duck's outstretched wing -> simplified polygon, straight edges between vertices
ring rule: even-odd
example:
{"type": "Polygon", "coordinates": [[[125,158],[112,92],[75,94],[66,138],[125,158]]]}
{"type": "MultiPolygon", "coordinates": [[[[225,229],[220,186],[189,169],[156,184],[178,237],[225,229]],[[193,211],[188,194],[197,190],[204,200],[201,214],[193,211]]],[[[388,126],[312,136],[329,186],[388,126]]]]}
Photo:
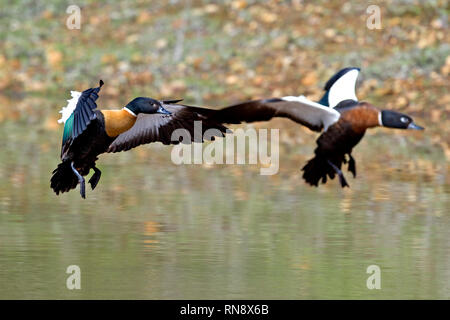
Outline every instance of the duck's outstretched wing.
{"type": "Polygon", "coordinates": [[[203,136],[206,131],[210,129],[216,129],[208,132],[212,141],[214,136],[223,137],[228,129],[219,122],[214,120],[208,119],[209,109],[172,104],[167,104],[163,103],[163,107],[171,113],[170,115],[156,114],[139,114],[134,126],[127,131],[119,135],[110,145],[107,152],[116,152],[125,151],[143,144],[155,142],[161,142],[166,145],[179,143],[177,132],[175,132],[178,129],[185,129],[184,133],[188,135],[188,139],[181,141],[182,143],[203,142],[203,136]],[[171,139],[174,131],[177,139],[171,139]]]}
{"type": "Polygon", "coordinates": [[[100,80],[99,86],[95,88],[91,88],[81,92],[71,91],[72,99],[68,100],[68,105],[59,112],[62,113],[62,118],[57,122],[64,123],[64,130],[62,144],[62,155],[65,148],[66,143],[74,140],[86,129],[90,122],[96,118],[96,114],[94,110],[98,107],[95,102],[97,100],[99,91],[104,83],[100,80]]]}
{"type": "Polygon", "coordinates": [[[218,110],[209,117],[219,122],[224,123],[237,124],[243,122],[267,121],[275,117],[279,117],[288,118],[311,129],[311,130],[320,132],[323,128],[326,130],[329,126],[338,121],[340,113],[333,109],[312,101],[303,96],[296,97],[294,96],[289,96],[285,97],[251,101],[238,104],[218,110]]]}
{"type": "Polygon", "coordinates": [[[353,67],[349,67],[343,69],[339,71],[328,80],[324,88],[325,93],[319,102],[321,104],[333,108],[337,105],[342,101],[347,100],[351,100],[358,101],[355,90],[356,90],[356,83],[360,70],[359,68],[353,67]]]}

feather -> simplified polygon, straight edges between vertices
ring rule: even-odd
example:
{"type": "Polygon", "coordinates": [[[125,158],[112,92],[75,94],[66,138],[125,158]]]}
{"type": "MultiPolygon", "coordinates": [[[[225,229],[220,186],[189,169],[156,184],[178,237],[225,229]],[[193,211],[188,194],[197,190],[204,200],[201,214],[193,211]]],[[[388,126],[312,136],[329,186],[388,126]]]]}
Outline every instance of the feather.
{"type": "Polygon", "coordinates": [[[62,118],[58,120],[58,123],[64,123],[63,144],[63,149],[65,144],[68,140],[72,141],[78,137],[87,127],[92,120],[96,118],[96,115],[94,111],[97,107],[95,101],[98,97],[98,93],[104,82],[100,81],[100,86],[96,88],[91,88],[84,91],[83,92],[71,91],[72,99],[68,100],[68,105],[61,110],[62,118]],[[65,123],[70,120],[68,124],[65,123]]]}
{"type": "Polygon", "coordinates": [[[357,101],[355,90],[357,77],[358,77],[360,70],[359,68],[351,67],[346,68],[342,69],[332,76],[327,82],[324,88],[325,92],[319,103],[325,106],[333,108],[340,102],[344,100],[353,100],[357,101]]]}
{"type": "Polygon", "coordinates": [[[106,152],[116,152],[125,151],[143,144],[155,142],[160,142],[166,145],[180,143],[177,141],[172,141],[172,135],[176,129],[182,129],[187,130],[190,134],[190,140],[183,143],[192,143],[196,138],[194,134],[194,121],[202,121],[202,128],[201,137],[206,131],[211,128],[217,129],[219,133],[223,136],[227,129],[220,122],[200,117],[201,112],[209,115],[210,109],[206,109],[181,105],[164,104],[164,108],[171,112],[171,115],[153,114],[139,114],[133,127],[119,135],[111,144],[106,152]]]}
{"type": "Polygon", "coordinates": [[[210,118],[222,123],[230,123],[237,124],[243,122],[248,122],[267,121],[275,117],[279,117],[288,118],[311,129],[311,130],[320,132],[323,128],[325,130],[339,119],[340,113],[337,111],[310,100],[303,96],[287,96],[282,98],[276,98],[261,100],[255,100],[242,103],[219,110],[211,110],[210,118]]]}
{"type": "Polygon", "coordinates": [[[76,107],[78,101],[82,93],[77,91],[71,91],[71,93],[72,99],[67,100],[68,103],[66,107],[63,107],[59,113],[63,114],[62,115],[61,119],[58,120],[58,123],[65,123],[67,120],[73,113],[76,107]]]}

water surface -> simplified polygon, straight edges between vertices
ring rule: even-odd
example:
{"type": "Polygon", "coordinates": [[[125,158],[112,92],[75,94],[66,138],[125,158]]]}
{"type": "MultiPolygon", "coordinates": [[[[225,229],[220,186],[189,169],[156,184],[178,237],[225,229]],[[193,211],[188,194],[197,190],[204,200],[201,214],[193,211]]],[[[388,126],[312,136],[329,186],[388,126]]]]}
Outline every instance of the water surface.
{"type": "MultiPolygon", "coordinates": [[[[57,164],[62,129],[43,119],[55,110],[44,110],[40,116],[3,121],[0,125],[0,182],[0,298],[39,299],[105,298],[144,299],[271,299],[364,298],[385,299],[450,298],[450,182],[447,162],[440,148],[430,142],[425,134],[407,134],[382,130],[374,131],[355,149],[358,173],[357,179],[348,178],[351,189],[341,190],[335,181],[319,188],[311,188],[302,182],[300,168],[312,154],[315,136],[286,121],[275,122],[274,126],[281,126],[280,173],[273,176],[260,176],[258,165],[202,166],[176,166],[169,161],[171,148],[156,144],[139,148],[131,152],[102,156],[99,165],[104,175],[94,193],[88,187],[87,200],[82,200],[77,190],[58,197],[49,188],[50,173],[57,164]],[[65,270],[70,264],[81,267],[81,290],[67,290],[65,270]],[[369,265],[379,265],[382,275],[382,290],[368,290],[366,269],[369,265]]],[[[38,110],[40,99],[20,102],[38,110]]]]}

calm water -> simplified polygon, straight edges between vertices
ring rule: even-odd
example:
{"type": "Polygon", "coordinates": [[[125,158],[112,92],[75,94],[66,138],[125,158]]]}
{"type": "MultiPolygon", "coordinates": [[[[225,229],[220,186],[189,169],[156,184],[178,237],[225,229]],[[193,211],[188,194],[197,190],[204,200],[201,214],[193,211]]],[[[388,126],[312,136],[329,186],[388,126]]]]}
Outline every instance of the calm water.
{"type": "Polygon", "coordinates": [[[302,182],[299,169],[312,154],[315,138],[297,127],[291,128],[286,138],[282,129],[280,174],[273,176],[260,176],[258,166],[175,166],[170,161],[170,148],[158,144],[142,147],[132,152],[103,156],[99,163],[104,175],[95,192],[88,191],[86,200],[81,200],[78,190],[56,197],[49,188],[50,173],[58,162],[61,131],[45,119],[54,111],[44,111],[34,118],[9,120],[0,123],[0,242],[0,298],[89,298],[199,299],[222,298],[230,299],[251,298],[271,299],[362,298],[386,299],[405,298],[450,298],[450,181],[447,162],[441,150],[429,142],[425,133],[408,135],[379,130],[363,141],[355,150],[359,174],[356,180],[348,176],[352,189],[340,190],[336,181],[319,188],[308,187],[302,182]],[[66,290],[66,267],[77,264],[81,269],[81,290],[66,290]],[[370,264],[381,267],[382,290],[368,290],[366,269],[370,264]]]}

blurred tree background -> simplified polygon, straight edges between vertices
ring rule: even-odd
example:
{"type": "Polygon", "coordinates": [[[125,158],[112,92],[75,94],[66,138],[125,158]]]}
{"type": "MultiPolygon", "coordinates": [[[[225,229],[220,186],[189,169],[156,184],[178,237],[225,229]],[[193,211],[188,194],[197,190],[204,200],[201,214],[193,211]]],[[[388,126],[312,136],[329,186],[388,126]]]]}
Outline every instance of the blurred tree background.
{"type": "MultiPolygon", "coordinates": [[[[448,130],[445,120],[450,110],[448,86],[450,67],[450,55],[448,15],[449,7],[446,0],[418,1],[411,0],[377,1],[370,3],[380,6],[382,28],[371,30],[365,25],[370,14],[366,12],[368,5],[366,1],[261,1],[247,0],[213,1],[97,1],[81,0],[74,3],[81,8],[81,29],[70,30],[66,26],[68,2],[59,0],[49,2],[16,0],[3,2],[0,17],[1,28],[0,39],[0,121],[36,115],[46,117],[51,115],[43,112],[52,104],[43,104],[37,111],[19,103],[24,96],[59,96],[62,104],[70,89],[79,91],[95,85],[100,78],[107,82],[102,94],[123,103],[138,94],[160,98],[185,98],[187,102],[217,107],[251,98],[304,94],[314,99],[319,98],[325,81],[340,68],[347,66],[362,67],[362,84],[358,91],[359,98],[375,102],[382,107],[406,110],[416,116],[425,117],[441,130],[448,130]],[[4,100],[12,99],[18,108],[12,112],[3,107],[13,102],[4,100]]],[[[121,107],[116,102],[113,107],[121,107]]]]}

